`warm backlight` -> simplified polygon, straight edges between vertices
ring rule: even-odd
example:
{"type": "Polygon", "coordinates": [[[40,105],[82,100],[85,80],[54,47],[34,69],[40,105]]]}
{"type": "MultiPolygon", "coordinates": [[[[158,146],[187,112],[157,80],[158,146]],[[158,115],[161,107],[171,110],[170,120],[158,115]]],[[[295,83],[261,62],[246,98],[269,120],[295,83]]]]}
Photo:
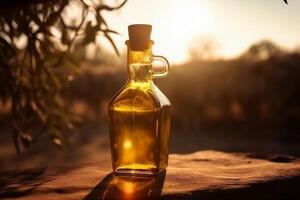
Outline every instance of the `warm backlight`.
{"type": "MultiPolygon", "coordinates": [[[[179,0],[175,0],[169,6],[166,11],[165,23],[161,24],[162,27],[157,27],[158,30],[165,30],[166,37],[162,42],[163,48],[168,50],[165,52],[169,52],[168,57],[174,62],[182,62],[186,60],[191,41],[200,35],[208,32],[210,24],[209,21],[210,19],[208,11],[204,3],[199,3],[199,1],[190,0],[186,1],[179,0]]],[[[158,39],[161,40],[161,38],[158,39]]]]}

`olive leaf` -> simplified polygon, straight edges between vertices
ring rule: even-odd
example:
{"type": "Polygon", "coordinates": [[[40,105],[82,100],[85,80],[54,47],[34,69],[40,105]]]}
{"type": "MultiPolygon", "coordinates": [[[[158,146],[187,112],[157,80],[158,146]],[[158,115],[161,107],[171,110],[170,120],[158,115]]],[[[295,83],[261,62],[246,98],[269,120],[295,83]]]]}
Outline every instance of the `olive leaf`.
{"type": "Polygon", "coordinates": [[[32,137],[28,134],[24,133],[23,132],[20,136],[22,143],[26,148],[29,148],[32,142],[32,137]]]}
{"type": "Polygon", "coordinates": [[[112,45],[115,52],[119,57],[120,55],[120,54],[114,42],[113,41],[113,40],[109,34],[107,33],[109,32],[104,31],[105,38],[106,37],[109,41],[111,45],[112,45]]]}
{"type": "Polygon", "coordinates": [[[86,45],[92,42],[95,42],[97,31],[99,30],[97,26],[92,26],[92,25],[91,21],[89,21],[86,26],[85,31],[85,36],[82,42],[82,45],[86,45]]]}

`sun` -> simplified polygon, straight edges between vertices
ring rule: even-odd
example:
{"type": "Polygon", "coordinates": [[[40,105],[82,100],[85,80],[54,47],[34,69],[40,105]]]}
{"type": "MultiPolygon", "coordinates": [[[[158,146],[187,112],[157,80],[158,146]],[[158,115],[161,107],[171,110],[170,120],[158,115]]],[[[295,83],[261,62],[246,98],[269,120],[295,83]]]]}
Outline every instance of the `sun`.
{"type": "Polygon", "coordinates": [[[208,32],[210,23],[209,24],[210,19],[208,11],[206,7],[195,0],[190,0],[186,1],[180,0],[170,0],[170,5],[167,9],[164,18],[164,23],[161,24],[161,30],[164,30],[164,46],[165,51],[172,62],[177,63],[183,62],[187,59],[189,46],[193,38],[200,35],[208,32]]]}

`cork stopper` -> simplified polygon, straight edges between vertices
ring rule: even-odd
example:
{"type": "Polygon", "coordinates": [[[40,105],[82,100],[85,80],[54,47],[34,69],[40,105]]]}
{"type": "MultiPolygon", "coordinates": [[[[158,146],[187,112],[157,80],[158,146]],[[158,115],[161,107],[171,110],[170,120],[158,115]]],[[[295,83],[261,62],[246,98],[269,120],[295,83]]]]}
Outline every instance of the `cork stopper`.
{"type": "Polygon", "coordinates": [[[142,51],[148,48],[149,46],[151,35],[152,26],[147,24],[133,24],[129,26],[128,25],[129,41],[129,42],[131,50],[138,51],[142,51]]]}

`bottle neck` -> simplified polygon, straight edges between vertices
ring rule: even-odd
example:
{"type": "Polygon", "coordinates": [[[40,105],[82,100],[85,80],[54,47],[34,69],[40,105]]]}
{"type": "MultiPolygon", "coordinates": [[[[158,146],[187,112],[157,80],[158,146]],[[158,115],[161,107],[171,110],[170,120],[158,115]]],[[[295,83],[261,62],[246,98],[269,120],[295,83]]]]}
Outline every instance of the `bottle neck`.
{"type": "Polygon", "coordinates": [[[129,77],[130,81],[137,82],[145,82],[143,83],[149,82],[149,84],[152,80],[152,62],[153,58],[152,51],[152,41],[148,44],[148,48],[141,50],[135,50],[131,49],[129,43],[126,43],[128,47],[127,56],[127,64],[129,77]]]}

